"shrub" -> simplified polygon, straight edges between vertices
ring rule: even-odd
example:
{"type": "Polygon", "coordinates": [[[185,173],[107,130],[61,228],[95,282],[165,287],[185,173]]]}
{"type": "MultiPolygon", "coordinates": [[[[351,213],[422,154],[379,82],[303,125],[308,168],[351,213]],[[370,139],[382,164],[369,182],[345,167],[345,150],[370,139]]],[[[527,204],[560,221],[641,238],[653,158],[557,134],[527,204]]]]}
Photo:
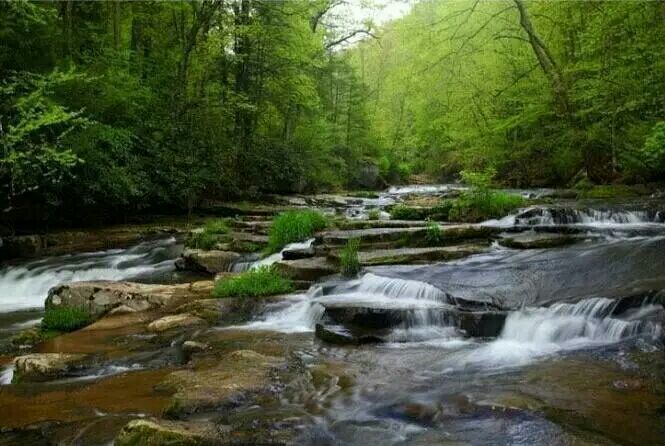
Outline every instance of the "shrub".
{"type": "Polygon", "coordinates": [[[391,218],[395,220],[424,220],[427,216],[427,208],[421,208],[411,207],[403,204],[399,204],[390,209],[391,218]]]}
{"type": "Polygon", "coordinates": [[[452,200],[444,200],[440,203],[433,207],[412,207],[402,204],[398,204],[391,209],[391,218],[397,220],[423,220],[430,219],[440,221],[447,221],[449,216],[450,209],[452,208],[453,204],[452,200]]]}
{"type": "Polygon", "coordinates": [[[368,219],[371,220],[379,220],[380,218],[380,211],[376,209],[375,209],[368,211],[368,219]]]}
{"type": "Polygon", "coordinates": [[[221,219],[216,220],[211,220],[206,222],[204,226],[204,232],[212,234],[227,234],[230,230],[227,221],[221,219]]]}
{"type": "Polygon", "coordinates": [[[187,247],[195,249],[210,250],[214,248],[217,243],[228,241],[229,239],[228,235],[230,231],[228,224],[225,220],[217,219],[219,220],[211,220],[205,223],[202,231],[190,233],[185,243],[187,247]]]}
{"type": "Polygon", "coordinates": [[[340,271],[342,275],[349,277],[357,275],[361,269],[358,253],[360,245],[360,239],[350,239],[342,250],[340,257],[340,271]]]}
{"type": "Polygon", "coordinates": [[[46,309],[44,316],[41,323],[41,331],[54,331],[69,332],[77,330],[88,325],[92,320],[91,315],[85,310],[81,308],[57,307],[51,307],[46,309]]]}
{"type": "Polygon", "coordinates": [[[440,227],[438,223],[432,222],[427,223],[425,239],[429,245],[436,245],[440,244],[443,240],[443,234],[440,227]]]}
{"type": "Polygon", "coordinates": [[[316,211],[289,211],[280,214],[276,217],[269,231],[269,239],[268,250],[271,252],[276,252],[286,245],[290,243],[301,241],[311,237],[315,232],[323,230],[328,226],[329,222],[326,216],[316,211]]]}
{"type": "Polygon", "coordinates": [[[452,221],[477,222],[490,219],[503,217],[515,209],[524,206],[525,200],[520,196],[499,191],[483,190],[473,190],[463,194],[453,202],[448,218],[452,221]]]}
{"type": "Polygon", "coordinates": [[[216,282],[213,293],[217,298],[234,297],[256,297],[273,295],[287,293],[293,291],[294,287],[292,281],[280,275],[278,271],[272,266],[264,266],[259,268],[242,273],[238,275],[222,279],[216,282]]]}

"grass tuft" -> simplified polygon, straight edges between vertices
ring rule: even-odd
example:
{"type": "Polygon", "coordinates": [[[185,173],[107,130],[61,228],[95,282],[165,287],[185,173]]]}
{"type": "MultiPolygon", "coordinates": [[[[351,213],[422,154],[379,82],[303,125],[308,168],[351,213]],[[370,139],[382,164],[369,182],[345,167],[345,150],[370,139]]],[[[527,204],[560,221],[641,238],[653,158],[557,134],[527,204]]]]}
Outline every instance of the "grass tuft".
{"type": "Polygon", "coordinates": [[[46,310],[40,326],[41,330],[45,332],[51,331],[68,332],[74,331],[89,325],[92,321],[91,315],[85,310],[81,308],[57,307],[46,308],[46,310]]]}
{"type": "Polygon", "coordinates": [[[214,249],[217,244],[228,240],[228,235],[230,231],[229,227],[226,221],[221,219],[216,220],[211,220],[205,223],[202,231],[191,233],[184,244],[189,248],[205,250],[209,250],[214,249]]]}
{"type": "Polygon", "coordinates": [[[479,191],[471,191],[465,193],[454,201],[450,210],[449,217],[449,221],[472,222],[478,222],[490,219],[499,218],[503,217],[516,209],[525,205],[525,199],[520,196],[499,191],[485,190],[479,191]]]}
{"type": "Polygon", "coordinates": [[[221,279],[215,285],[213,292],[214,296],[219,298],[234,297],[257,297],[281,294],[287,293],[293,291],[294,287],[292,281],[280,275],[278,271],[272,266],[265,266],[256,269],[241,273],[235,276],[221,279]]]}
{"type": "Polygon", "coordinates": [[[327,217],[320,213],[315,211],[288,211],[278,215],[273,222],[269,232],[269,239],[268,250],[271,252],[277,252],[287,244],[302,241],[312,237],[315,233],[324,229],[329,225],[329,221],[327,217]]]}
{"type": "Polygon", "coordinates": [[[342,275],[349,277],[357,276],[361,269],[358,253],[360,246],[360,239],[350,239],[341,251],[340,260],[340,271],[342,275]]]}
{"type": "Polygon", "coordinates": [[[380,218],[380,211],[376,209],[375,209],[368,211],[368,219],[371,220],[379,220],[380,218]]]}
{"type": "Polygon", "coordinates": [[[439,225],[439,224],[430,221],[427,225],[425,239],[429,246],[434,246],[440,244],[443,240],[443,234],[439,225]]]}

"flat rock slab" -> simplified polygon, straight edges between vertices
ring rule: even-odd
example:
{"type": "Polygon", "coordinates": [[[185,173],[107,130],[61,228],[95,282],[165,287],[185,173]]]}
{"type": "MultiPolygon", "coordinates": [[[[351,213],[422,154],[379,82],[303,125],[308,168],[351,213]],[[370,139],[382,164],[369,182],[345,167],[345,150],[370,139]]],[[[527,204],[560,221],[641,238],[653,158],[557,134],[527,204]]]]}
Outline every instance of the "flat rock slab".
{"type": "Polygon", "coordinates": [[[321,233],[317,237],[317,243],[329,245],[343,245],[352,239],[358,239],[362,242],[369,243],[393,241],[397,241],[405,237],[416,235],[424,235],[427,230],[423,227],[413,227],[409,228],[373,228],[365,229],[329,231],[321,233]]]}
{"type": "Polygon", "coordinates": [[[171,315],[163,317],[152,322],[148,326],[148,331],[155,333],[160,333],[174,329],[192,327],[206,325],[206,321],[203,319],[187,313],[180,313],[182,314],[171,315]]]}
{"type": "Polygon", "coordinates": [[[507,247],[517,249],[539,249],[552,248],[569,245],[577,242],[581,239],[570,235],[553,233],[539,233],[530,231],[519,234],[511,234],[504,237],[499,240],[500,244],[507,247]]]}
{"type": "Polygon", "coordinates": [[[131,310],[142,311],[178,305],[198,297],[209,296],[212,285],[210,281],[198,282],[191,284],[163,285],[144,284],[129,282],[97,281],[67,283],[53,288],[49,292],[45,305],[47,309],[61,307],[85,309],[92,317],[98,317],[118,307],[123,306],[125,311],[131,310]]]}
{"type": "Polygon", "coordinates": [[[301,281],[312,282],[317,280],[322,277],[334,274],[338,272],[338,268],[335,264],[331,262],[325,257],[314,257],[295,260],[283,260],[275,264],[278,270],[284,275],[294,280],[301,281]]]}
{"type": "Polygon", "coordinates": [[[425,227],[428,222],[423,220],[420,221],[416,220],[343,220],[336,223],[337,227],[344,230],[370,229],[373,228],[396,228],[419,227],[425,227]]]}
{"type": "MultiPolygon", "coordinates": [[[[369,251],[362,251],[358,253],[360,263],[364,266],[386,265],[393,264],[409,264],[429,262],[453,260],[465,257],[485,251],[487,248],[480,245],[457,245],[459,246],[437,247],[414,248],[380,249],[369,251]]],[[[337,250],[329,255],[337,261],[339,261],[340,253],[337,250]]]]}
{"type": "MultiPolygon", "coordinates": [[[[402,228],[376,228],[341,231],[331,231],[320,233],[317,238],[317,243],[333,246],[345,245],[350,239],[359,239],[363,243],[375,244],[376,243],[394,243],[406,245],[421,243],[425,241],[428,233],[428,227],[406,227],[402,228]]],[[[461,240],[489,238],[499,232],[499,229],[480,225],[439,225],[441,241],[438,245],[442,245],[461,240]]]]}
{"type": "Polygon", "coordinates": [[[81,354],[53,353],[36,353],[17,357],[14,361],[15,370],[14,373],[14,382],[34,382],[50,380],[66,376],[75,370],[83,368],[87,355],[81,354]]]}
{"type": "Polygon", "coordinates": [[[168,414],[174,416],[191,413],[203,410],[215,409],[234,405],[251,395],[259,393],[270,388],[272,383],[272,371],[284,365],[284,361],[280,358],[260,354],[250,350],[237,350],[225,356],[212,368],[196,368],[192,370],[182,370],[171,373],[158,387],[175,391],[168,414]]]}

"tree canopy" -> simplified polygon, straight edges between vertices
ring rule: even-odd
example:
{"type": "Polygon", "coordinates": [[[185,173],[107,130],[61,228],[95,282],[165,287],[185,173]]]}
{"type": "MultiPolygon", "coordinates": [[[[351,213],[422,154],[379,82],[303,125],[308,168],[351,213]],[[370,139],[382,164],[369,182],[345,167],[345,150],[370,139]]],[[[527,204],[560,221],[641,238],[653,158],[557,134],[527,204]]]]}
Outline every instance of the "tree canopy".
{"type": "Polygon", "coordinates": [[[665,172],[665,10],[660,1],[559,2],[508,0],[417,1],[405,16],[377,26],[369,22],[348,26],[335,11],[341,0],[297,0],[281,2],[261,0],[154,2],[109,0],[101,2],[68,0],[56,2],[13,1],[0,3],[0,164],[2,220],[8,225],[53,220],[74,222],[79,215],[121,216],[138,211],[189,211],[206,199],[246,198],[265,193],[307,192],[367,186],[367,173],[377,171],[389,182],[405,181],[410,174],[425,173],[434,181],[457,179],[460,171],[496,171],[498,181],[512,185],[569,185],[583,177],[595,182],[658,180],[665,172]]]}

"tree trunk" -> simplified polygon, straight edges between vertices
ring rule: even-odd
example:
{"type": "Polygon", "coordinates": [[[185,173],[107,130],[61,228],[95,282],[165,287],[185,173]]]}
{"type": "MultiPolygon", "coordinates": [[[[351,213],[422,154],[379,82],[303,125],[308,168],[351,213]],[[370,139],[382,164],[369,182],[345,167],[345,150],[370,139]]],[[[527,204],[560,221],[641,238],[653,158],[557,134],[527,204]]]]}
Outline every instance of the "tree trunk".
{"type": "Polygon", "coordinates": [[[549,80],[551,85],[558,113],[564,115],[570,115],[570,107],[566,82],[549,49],[539,36],[532,23],[526,6],[522,0],[514,0],[520,15],[520,25],[527,34],[529,42],[540,65],[543,71],[549,80]]]}

